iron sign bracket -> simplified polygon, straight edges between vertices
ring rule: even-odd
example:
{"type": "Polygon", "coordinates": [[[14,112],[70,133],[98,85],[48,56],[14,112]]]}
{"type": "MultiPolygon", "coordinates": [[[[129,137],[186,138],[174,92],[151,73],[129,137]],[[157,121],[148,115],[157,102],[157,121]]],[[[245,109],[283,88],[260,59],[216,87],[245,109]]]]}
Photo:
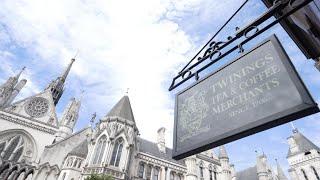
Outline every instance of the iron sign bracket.
{"type": "MultiPolygon", "coordinates": [[[[313,1],[311,0],[305,0],[299,4],[294,6],[293,3],[296,0],[275,0],[273,4],[267,11],[257,18],[252,22],[242,28],[236,28],[236,32],[234,36],[228,36],[226,41],[214,41],[212,37],[209,42],[196,54],[178,74],[178,75],[174,77],[168,91],[171,91],[179,86],[194,76],[197,82],[200,78],[198,74],[228,55],[238,49],[240,53],[244,51],[243,45],[272,27],[277,24],[282,20],[286,18],[313,1]],[[258,27],[265,22],[272,17],[277,13],[281,13],[282,10],[290,5],[291,10],[283,14],[280,17],[261,28],[258,27]],[[238,40],[240,42],[236,45],[226,50],[230,45],[238,40]],[[193,64],[190,64],[196,60],[198,61],[193,64]],[[240,41],[241,37],[244,40],[240,41]]],[[[230,21],[231,19],[237,12],[227,21],[230,21]]],[[[244,4],[240,7],[241,9],[244,4]]],[[[223,27],[226,25],[225,23],[223,27]]]]}

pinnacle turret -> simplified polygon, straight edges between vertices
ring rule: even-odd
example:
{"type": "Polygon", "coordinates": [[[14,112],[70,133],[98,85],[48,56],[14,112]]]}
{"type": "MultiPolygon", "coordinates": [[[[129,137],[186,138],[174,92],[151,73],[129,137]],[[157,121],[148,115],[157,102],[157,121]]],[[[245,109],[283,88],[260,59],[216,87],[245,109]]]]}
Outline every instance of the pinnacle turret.
{"type": "Polygon", "coordinates": [[[70,62],[66,69],[61,76],[60,76],[55,80],[50,83],[46,89],[49,89],[51,91],[55,106],[57,104],[59,100],[63,93],[64,89],[64,84],[68,75],[75,60],[73,57],[70,62]]]}
{"type": "Polygon", "coordinates": [[[81,104],[80,100],[76,100],[75,98],[72,98],[69,103],[66,107],[63,114],[61,119],[59,123],[59,130],[56,135],[56,141],[58,141],[65,138],[73,133],[73,129],[77,121],[81,104]]]}
{"type": "Polygon", "coordinates": [[[219,149],[219,159],[224,158],[228,158],[227,152],[224,146],[220,146],[219,149]]]}
{"type": "Polygon", "coordinates": [[[26,84],[27,80],[24,79],[22,80],[18,83],[18,81],[21,75],[25,68],[24,66],[19,73],[14,76],[9,78],[3,85],[0,85],[0,108],[4,108],[10,105],[13,101],[20,91],[24,86],[26,84]]]}
{"type": "Polygon", "coordinates": [[[288,180],[288,179],[285,175],[278,161],[277,160],[276,158],[277,170],[277,175],[279,180],[288,180]]]}

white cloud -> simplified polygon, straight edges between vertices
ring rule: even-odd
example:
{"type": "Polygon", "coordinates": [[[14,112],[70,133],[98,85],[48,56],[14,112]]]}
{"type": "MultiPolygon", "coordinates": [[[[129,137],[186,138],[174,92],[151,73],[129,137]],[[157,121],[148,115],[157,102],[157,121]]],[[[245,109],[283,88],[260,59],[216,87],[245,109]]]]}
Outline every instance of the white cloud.
{"type": "MultiPolygon", "coordinates": [[[[170,77],[168,75],[180,64],[186,60],[184,55],[192,46],[190,38],[175,22],[162,18],[173,2],[160,0],[125,1],[121,0],[102,1],[62,1],[23,0],[15,1],[7,0],[0,3],[1,13],[0,11],[1,23],[6,25],[7,30],[12,42],[26,49],[34,56],[33,63],[45,64],[50,67],[65,66],[78,49],[79,54],[72,70],[77,76],[70,80],[67,88],[78,92],[79,88],[87,88],[86,101],[83,105],[84,108],[105,110],[117,102],[124,94],[125,88],[130,88],[129,94],[137,124],[143,137],[152,140],[156,139],[156,130],[164,125],[169,131],[167,138],[171,140],[167,145],[171,146],[173,120],[173,102],[167,89],[169,84],[164,84],[170,77]],[[91,87],[86,85],[101,82],[99,86],[91,87]]],[[[85,109],[82,113],[89,113],[85,109]]],[[[82,122],[83,126],[88,123],[82,122]]]]}

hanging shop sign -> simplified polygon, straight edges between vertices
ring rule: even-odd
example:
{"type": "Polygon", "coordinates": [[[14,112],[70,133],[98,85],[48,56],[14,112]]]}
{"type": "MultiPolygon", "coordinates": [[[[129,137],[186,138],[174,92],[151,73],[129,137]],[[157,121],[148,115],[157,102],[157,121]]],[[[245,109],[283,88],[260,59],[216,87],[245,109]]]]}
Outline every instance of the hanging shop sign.
{"type": "Polygon", "coordinates": [[[309,115],[318,112],[319,108],[313,99],[300,78],[290,60],[275,35],[273,35],[235,60],[180,92],[176,95],[173,149],[173,159],[180,159],[250,135],[309,115]]]}

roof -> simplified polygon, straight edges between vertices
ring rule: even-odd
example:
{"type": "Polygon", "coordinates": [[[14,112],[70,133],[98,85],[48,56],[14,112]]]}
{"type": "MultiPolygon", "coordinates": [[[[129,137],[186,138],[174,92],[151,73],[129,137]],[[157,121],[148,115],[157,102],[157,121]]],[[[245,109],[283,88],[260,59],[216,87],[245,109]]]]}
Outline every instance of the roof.
{"type": "Polygon", "coordinates": [[[160,152],[158,148],[157,143],[152,142],[141,138],[138,138],[139,143],[140,147],[139,151],[145,153],[159,158],[164,159],[173,163],[179,164],[185,166],[185,164],[183,160],[179,160],[179,161],[172,159],[172,149],[166,147],[166,153],[164,153],[160,152]]]}
{"type": "Polygon", "coordinates": [[[88,153],[88,144],[87,140],[84,140],[84,141],[74,148],[72,148],[74,149],[67,154],[70,155],[74,155],[79,157],[86,158],[86,157],[88,153]]]}
{"type": "Polygon", "coordinates": [[[314,149],[320,152],[320,148],[313,143],[297,130],[294,130],[292,136],[296,143],[299,148],[299,151],[294,153],[291,152],[289,148],[289,150],[287,156],[287,157],[295,155],[299,153],[304,153],[309,151],[313,149],[314,149]]]}
{"type": "Polygon", "coordinates": [[[236,179],[239,180],[259,180],[257,174],[257,168],[255,165],[254,167],[250,167],[246,169],[236,173],[236,179]]]}
{"type": "Polygon", "coordinates": [[[131,106],[130,101],[128,96],[125,96],[120,99],[120,100],[109,112],[106,116],[110,116],[110,117],[114,116],[123,118],[127,120],[133,121],[134,123],[134,118],[131,106]]]}
{"type": "Polygon", "coordinates": [[[91,127],[88,127],[84,128],[82,130],[78,131],[77,132],[70,135],[63,139],[59,141],[54,142],[51,144],[44,147],[52,147],[63,142],[67,141],[71,138],[76,136],[89,129],[91,129],[91,127]]]}

